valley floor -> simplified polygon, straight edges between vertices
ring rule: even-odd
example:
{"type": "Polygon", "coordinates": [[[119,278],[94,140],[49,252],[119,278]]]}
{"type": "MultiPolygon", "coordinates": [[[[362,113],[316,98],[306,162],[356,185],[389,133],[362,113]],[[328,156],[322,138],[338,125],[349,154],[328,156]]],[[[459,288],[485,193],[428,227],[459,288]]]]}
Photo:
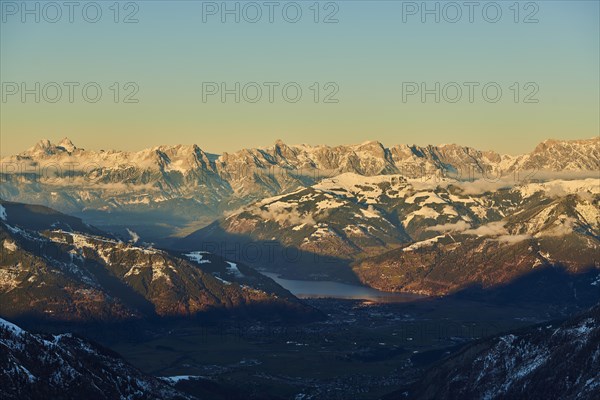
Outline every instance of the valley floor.
{"type": "Polygon", "coordinates": [[[177,388],[212,399],[375,399],[403,389],[420,377],[426,367],[472,340],[546,321],[565,317],[576,310],[552,308],[547,305],[502,305],[445,298],[399,303],[376,303],[361,300],[307,299],[307,303],[327,313],[327,320],[297,325],[231,321],[210,325],[187,322],[177,322],[167,326],[145,328],[140,336],[132,337],[131,332],[114,332],[109,336],[94,338],[122,355],[130,362],[145,372],[162,377],[180,376],[177,388]],[[200,377],[188,381],[187,376],[200,377]]]}

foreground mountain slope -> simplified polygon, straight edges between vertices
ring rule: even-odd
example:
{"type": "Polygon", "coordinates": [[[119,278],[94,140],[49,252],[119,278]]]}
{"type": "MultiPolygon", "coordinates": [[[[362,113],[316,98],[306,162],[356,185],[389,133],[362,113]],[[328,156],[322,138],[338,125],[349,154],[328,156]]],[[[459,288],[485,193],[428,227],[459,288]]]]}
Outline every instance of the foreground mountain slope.
{"type": "Polygon", "coordinates": [[[271,310],[294,317],[305,313],[309,315],[313,310],[305,306],[292,295],[273,281],[244,265],[228,262],[217,256],[198,252],[176,254],[146,246],[123,242],[114,238],[82,232],[54,229],[35,231],[18,227],[9,210],[2,205],[3,217],[0,221],[0,238],[2,245],[0,268],[0,315],[15,317],[30,317],[72,321],[137,319],[161,316],[188,316],[215,311],[271,310]]]}
{"type": "MultiPolygon", "coordinates": [[[[597,399],[600,391],[600,305],[562,323],[553,323],[526,329],[509,334],[480,341],[470,345],[431,368],[422,381],[409,391],[408,398],[415,399],[516,399],[597,399]]],[[[398,399],[407,397],[399,394],[398,399]]]]}
{"type": "Polygon", "coordinates": [[[30,333],[5,320],[0,319],[0,398],[8,400],[35,399],[79,399],[83,398],[96,399],[172,399],[184,400],[192,397],[181,393],[161,380],[144,374],[126,362],[113,352],[69,334],[57,335],[39,335],[30,333]]]}

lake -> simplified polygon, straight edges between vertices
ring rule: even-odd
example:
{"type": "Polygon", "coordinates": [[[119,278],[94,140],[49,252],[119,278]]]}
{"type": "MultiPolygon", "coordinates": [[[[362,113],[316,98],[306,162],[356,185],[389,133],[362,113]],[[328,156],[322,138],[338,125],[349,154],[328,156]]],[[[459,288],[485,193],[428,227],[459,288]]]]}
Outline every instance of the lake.
{"type": "Polygon", "coordinates": [[[426,297],[421,295],[401,293],[393,293],[380,291],[369,287],[330,281],[315,281],[293,280],[281,278],[275,273],[261,271],[262,274],[269,277],[288,290],[298,298],[327,298],[350,299],[362,299],[377,302],[407,302],[426,297]]]}

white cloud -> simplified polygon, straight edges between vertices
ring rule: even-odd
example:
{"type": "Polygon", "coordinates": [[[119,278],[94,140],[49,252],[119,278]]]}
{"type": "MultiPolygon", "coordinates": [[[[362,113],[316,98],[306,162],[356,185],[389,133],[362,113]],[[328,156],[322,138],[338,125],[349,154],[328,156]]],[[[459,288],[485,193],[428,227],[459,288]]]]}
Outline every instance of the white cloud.
{"type": "Polygon", "coordinates": [[[432,226],[427,228],[426,231],[447,232],[461,232],[466,230],[470,228],[470,224],[462,220],[455,223],[451,223],[432,226]]]}
{"type": "Polygon", "coordinates": [[[518,235],[502,235],[494,239],[494,240],[505,243],[511,244],[520,242],[526,240],[530,239],[533,237],[530,235],[525,234],[522,234],[518,235]]]}
{"type": "Polygon", "coordinates": [[[491,236],[508,235],[508,233],[504,226],[504,222],[492,222],[485,225],[480,226],[474,229],[469,229],[464,231],[463,233],[468,235],[487,236],[491,236]]]}
{"type": "Polygon", "coordinates": [[[130,235],[132,239],[132,243],[136,243],[138,242],[140,238],[138,234],[135,232],[129,229],[127,229],[127,231],[130,235]]]}
{"type": "Polygon", "coordinates": [[[514,181],[513,183],[501,180],[497,181],[490,181],[481,179],[470,182],[460,182],[456,185],[461,188],[464,195],[479,195],[488,192],[493,192],[502,189],[506,188],[510,188],[514,186],[514,181]]]}

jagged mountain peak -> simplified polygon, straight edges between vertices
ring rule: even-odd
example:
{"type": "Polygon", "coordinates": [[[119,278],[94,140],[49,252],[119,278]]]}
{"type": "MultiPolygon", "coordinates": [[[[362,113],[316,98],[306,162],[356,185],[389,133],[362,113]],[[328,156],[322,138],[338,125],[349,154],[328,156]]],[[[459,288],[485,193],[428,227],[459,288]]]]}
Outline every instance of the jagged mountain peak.
{"type": "Polygon", "coordinates": [[[46,138],[47,139],[42,139],[33,147],[36,148],[41,148],[39,149],[49,148],[53,145],[52,144],[50,140],[46,138]]]}
{"type": "Polygon", "coordinates": [[[598,146],[600,143],[600,137],[595,138],[574,140],[560,140],[551,138],[543,141],[536,146],[532,152],[532,154],[537,154],[546,152],[555,149],[557,150],[562,148],[562,149],[581,146],[598,146]]]}
{"type": "Polygon", "coordinates": [[[596,146],[600,145],[600,136],[596,137],[585,139],[561,140],[559,139],[547,139],[542,142],[536,146],[536,150],[538,148],[558,147],[581,146],[596,146]]]}
{"type": "Polygon", "coordinates": [[[596,171],[600,170],[600,137],[595,138],[578,140],[561,140],[549,139],[537,145],[531,153],[526,154],[516,157],[515,162],[510,169],[531,170],[545,170],[567,172],[590,171],[596,171]]]}
{"type": "Polygon", "coordinates": [[[47,139],[42,139],[32,147],[23,153],[21,154],[29,156],[50,156],[63,153],[73,153],[77,148],[69,138],[65,137],[57,144],[54,144],[51,140],[47,139]]]}
{"type": "Polygon", "coordinates": [[[72,152],[77,148],[73,143],[68,137],[64,137],[58,144],[58,146],[64,148],[67,152],[71,153],[72,152]]]}
{"type": "Polygon", "coordinates": [[[374,140],[368,140],[358,145],[354,145],[354,147],[359,147],[378,148],[385,148],[385,147],[380,141],[374,140]]]}
{"type": "Polygon", "coordinates": [[[48,139],[43,139],[38,142],[32,147],[24,152],[24,154],[40,155],[45,154],[49,154],[50,151],[54,146],[50,140],[48,139]]]}
{"type": "Polygon", "coordinates": [[[285,142],[281,139],[276,139],[275,144],[276,147],[285,147],[287,146],[285,142]]]}

